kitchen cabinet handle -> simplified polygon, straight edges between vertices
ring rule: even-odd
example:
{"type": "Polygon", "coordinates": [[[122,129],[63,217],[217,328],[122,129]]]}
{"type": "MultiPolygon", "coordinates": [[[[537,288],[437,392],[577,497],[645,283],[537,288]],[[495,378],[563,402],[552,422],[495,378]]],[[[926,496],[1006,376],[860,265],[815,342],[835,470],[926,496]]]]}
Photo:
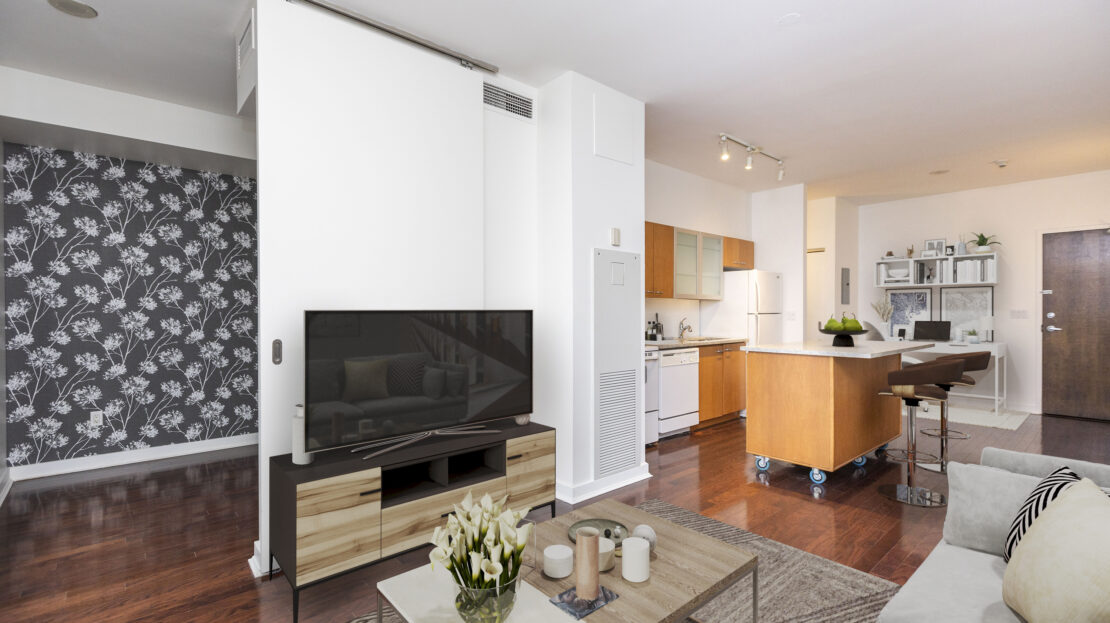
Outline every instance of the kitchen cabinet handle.
{"type": "Polygon", "coordinates": [[[361,498],[361,496],[365,496],[372,495],[376,493],[380,493],[382,490],[381,488],[377,488],[369,491],[362,492],[359,494],[361,498]]]}

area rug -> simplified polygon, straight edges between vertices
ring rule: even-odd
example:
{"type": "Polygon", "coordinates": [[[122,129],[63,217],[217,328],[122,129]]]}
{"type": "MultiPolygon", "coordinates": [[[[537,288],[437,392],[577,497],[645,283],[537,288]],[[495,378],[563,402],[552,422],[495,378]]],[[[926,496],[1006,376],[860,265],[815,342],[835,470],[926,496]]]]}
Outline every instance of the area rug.
{"type": "MultiPolygon", "coordinates": [[[[899,589],[897,584],[868,574],[673,505],[657,500],[647,500],[637,507],[651,514],[757,554],[759,558],[759,619],[764,622],[823,623],[868,623],[874,621],[881,610],[899,589]]],[[[695,623],[719,623],[746,622],[751,620],[751,579],[745,578],[697,611],[689,620],[695,623]]],[[[402,619],[394,612],[386,607],[383,622],[400,623],[402,619]]],[[[355,619],[350,623],[372,623],[377,619],[376,613],[355,619]]]]}
{"type": "MultiPolygon", "coordinates": [[[[997,416],[993,410],[988,410],[964,407],[949,406],[949,422],[995,428],[1014,431],[1018,429],[1030,415],[1029,413],[1003,409],[997,416]]],[[[930,405],[929,410],[918,409],[917,417],[932,420],[939,420],[940,414],[940,409],[938,405],[930,405]]]]}

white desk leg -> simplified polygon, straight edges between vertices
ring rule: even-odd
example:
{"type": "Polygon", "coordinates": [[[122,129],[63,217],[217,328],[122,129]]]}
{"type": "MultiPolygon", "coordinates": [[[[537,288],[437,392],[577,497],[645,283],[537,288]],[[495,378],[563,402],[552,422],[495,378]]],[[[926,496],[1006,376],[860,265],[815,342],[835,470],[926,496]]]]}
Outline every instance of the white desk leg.
{"type": "Polygon", "coordinates": [[[999,359],[1003,361],[1003,381],[1002,404],[1004,408],[1008,403],[1008,383],[1007,370],[1005,366],[1008,361],[1008,357],[1004,356],[999,359]]]}
{"type": "Polygon", "coordinates": [[[995,357],[994,384],[994,398],[995,416],[1000,416],[999,391],[1000,390],[999,383],[999,369],[1003,364],[1003,357],[995,357]]]}

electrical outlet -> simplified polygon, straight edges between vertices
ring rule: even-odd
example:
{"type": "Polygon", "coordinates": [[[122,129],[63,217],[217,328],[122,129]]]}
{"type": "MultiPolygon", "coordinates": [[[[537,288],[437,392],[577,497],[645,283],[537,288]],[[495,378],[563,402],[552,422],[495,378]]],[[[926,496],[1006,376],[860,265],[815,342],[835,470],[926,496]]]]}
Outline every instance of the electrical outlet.
{"type": "Polygon", "coordinates": [[[99,427],[103,425],[103,411],[90,411],[90,425],[92,426],[99,427]]]}

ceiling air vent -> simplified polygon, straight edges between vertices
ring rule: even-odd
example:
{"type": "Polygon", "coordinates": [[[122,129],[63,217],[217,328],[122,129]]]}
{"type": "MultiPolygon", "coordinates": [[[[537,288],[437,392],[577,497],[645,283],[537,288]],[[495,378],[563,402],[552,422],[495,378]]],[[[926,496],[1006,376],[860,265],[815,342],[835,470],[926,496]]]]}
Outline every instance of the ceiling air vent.
{"type": "Polygon", "coordinates": [[[533,116],[533,104],[532,100],[497,86],[484,82],[484,103],[488,105],[531,120],[533,116]]]}

